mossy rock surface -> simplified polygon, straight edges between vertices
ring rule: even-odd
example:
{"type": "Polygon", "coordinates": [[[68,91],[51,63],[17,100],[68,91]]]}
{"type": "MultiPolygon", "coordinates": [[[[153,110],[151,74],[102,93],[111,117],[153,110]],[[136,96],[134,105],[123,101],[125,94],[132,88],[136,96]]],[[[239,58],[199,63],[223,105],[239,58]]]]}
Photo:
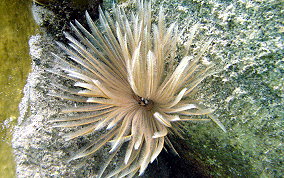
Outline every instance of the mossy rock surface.
{"type": "MultiPolygon", "coordinates": [[[[216,73],[202,82],[196,98],[204,100],[203,104],[215,110],[214,114],[225,126],[228,132],[224,132],[213,122],[201,123],[185,123],[185,139],[172,138],[181,157],[162,154],[159,159],[158,164],[149,166],[144,177],[150,177],[158,174],[163,177],[182,177],[187,175],[191,177],[199,175],[206,176],[235,177],[239,176],[246,177],[282,177],[284,172],[283,163],[283,72],[284,65],[283,56],[283,3],[277,0],[255,1],[222,1],[217,0],[199,1],[160,0],[153,2],[153,11],[157,12],[162,4],[166,13],[167,24],[177,20],[180,27],[184,31],[181,37],[181,45],[188,35],[193,24],[200,23],[199,32],[194,41],[197,47],[209,38],[214,37],[213,44],[207,52],[206,57],[210,62],[215,63],[216,73]],[[180,168],[188,170],[182,172],[180,168]],[[186,169],[183,165],[189,165],[186,169]]],[[[62,134],[68,130],[52,129],[48,121],[58,112],[59,108],[73,104],[60,101],[46,95],[52,88],[49,83],[52,79],[45,69],[56,66],[50,52],[61,54],[53,42],[58,37],[46,33],[32,37],[30,42],[33,65],[33,71],[30,75],[25,91],[25,96],[20,107],[21,115],[19,124],[15,129],[13,145],[15,149],[18,177],[38,176],[42,177],[57,176],[89,176],[98,171],[98,166],[108,153],[104,150],[80,164],[79,161],[71,163],[66,162],[69,156],[83,145],[91,141],[91,136],[66,143],[61,137],[58,131],[62,134]]],[[[54,12],[48,11],[41,11],[46,15],[52,17],[54,12]]],[[[131,12],[132,3],[125,3],[131,12]]],[[[68,23],[55,21],[54,24],[68,23]]],[[[43,22],[51,20],[46,18],[43,22]]],[[[47,24],[43,23],[43,27],[47,24]]]]}

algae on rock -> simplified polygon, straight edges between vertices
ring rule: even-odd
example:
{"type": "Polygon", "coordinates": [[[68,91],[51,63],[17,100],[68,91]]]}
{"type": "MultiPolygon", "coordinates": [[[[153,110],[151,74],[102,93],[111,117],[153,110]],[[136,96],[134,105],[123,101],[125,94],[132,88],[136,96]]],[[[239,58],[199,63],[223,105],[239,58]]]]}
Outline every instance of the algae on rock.
{"type": "MultiPolygon", "coordinates": [[[[212,123],[185,123],[185,140],[175,140],[175,146],[180,153],[181,157],[191,163],[200,165],[196,169],[208,176],[226,176],[231,177],[242,176],[255,177],[260,175],[278,177],[283,176],[283,109],[283,73],[284,65],[283,44],[282,3],[276,0],[258,1],[233,1],[211,0],[204,1],[198,0],[158,0],[153,2],[154,11],[158,11],[160,5],[164,6],[168,21],[177,20],[184,35],[180,39],[182,44],[189,33],[189,27],[198,22],[200,23],[199,32],[194,41],[197,45],[209,37],[215,37],[212,46],[205,58],[216,64],[216,73],[202,82],[196,98],[203,99],[205,105],[215,108],[214,114],[225,126],[228,131],[226,134],[212,123]]],[[[30,76],[26,90],[26,98],[32,98],[22,105],[30,105],[31,109],[30,115],[22,115],[23,121],[15,130],[14,141],[18,175],[20,177],[35,175],[37,170],[41,168],[41,176],[45,177],[52,176],[66,176],[91,175],[97,171],[94,165],[103,159],[98,156],[92,157],[86,161],[86,164],[78,166],[78,162],[69,164],[61,161],[68,158],[69,152],[75,151],[82,143],[90,141],[89,137],[67,143],[48,125],[44,124],[60,106],[67,105],[54,99],[46,98],[49,78],[44,72],[47,66],[53,66],[51,54],[44,56],[42,52],[57,51],[51,43],[53,39],[49,39],[45,34],[40,37],[36,37],[39,44],[33,43],[31,47],[38,46],[42,49],[40,59],[36,56],[32,58],[39,63],[33,65],[33,71],[40,73],[34,77],[30,76]],[[28,128],[34,128],[30,131],[26,132],[28,128]]],[[[164,177],[180,175],[178,171],[172,169],[163,173],[164,177]]],[[[162,169],[171,169],[169,164],[162,169]]],[[[102,151],[102,155],[107,154],[102,151]]]]}

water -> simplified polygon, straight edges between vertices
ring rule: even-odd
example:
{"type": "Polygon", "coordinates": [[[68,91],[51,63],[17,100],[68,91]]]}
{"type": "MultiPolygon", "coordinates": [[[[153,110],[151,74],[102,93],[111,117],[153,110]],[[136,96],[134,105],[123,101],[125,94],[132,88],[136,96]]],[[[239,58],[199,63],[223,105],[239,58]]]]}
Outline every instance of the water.
{"type": "Polygon", "coordinates": [[[30,62],[28,42],[30,36],[35,33],[36,27],[31,15],[30,7],[32,2],[25,0],[1,0],[0,3],[0,170],[1,174],[0,177],[15,177],[15,166],[14,164],[11,143],[12,130],[18,116],[18,105],[22,97],[22,90],[25,84],[27,75],[30,69],[30,62]]]}

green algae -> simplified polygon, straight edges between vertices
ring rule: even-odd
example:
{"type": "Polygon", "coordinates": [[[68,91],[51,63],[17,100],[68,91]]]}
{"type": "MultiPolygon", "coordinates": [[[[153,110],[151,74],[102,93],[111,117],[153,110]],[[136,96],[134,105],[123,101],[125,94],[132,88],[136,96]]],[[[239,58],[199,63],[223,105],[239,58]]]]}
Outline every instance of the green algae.
{"type": "Polygon", "coordinates": [[[6,0],[2,0],[0,3],[0,65],[0,170],[1,174],[0,177],[15,177],[15,166],[13,160],[13,155],[10,140],[11,142],[12,129],[18,115],[18,105],[22,96],[22,89],[25,84],[27,75],[30,69],[30,62],[28,40],[30,35],[34,33],[35,29],[35,25],[33,21],[30,9],[31,1],[21,0],[10,1],[6,0]]]}

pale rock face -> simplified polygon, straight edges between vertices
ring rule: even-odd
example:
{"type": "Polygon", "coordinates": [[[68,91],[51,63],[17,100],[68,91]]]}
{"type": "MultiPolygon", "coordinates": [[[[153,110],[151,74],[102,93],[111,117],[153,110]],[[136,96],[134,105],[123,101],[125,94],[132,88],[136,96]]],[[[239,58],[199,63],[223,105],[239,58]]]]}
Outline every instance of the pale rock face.
{"type": "MultiPolygon", "coordinates": [[[[200,33],[196,33],[193,48],[198,49],[208,37],[215,37],[204,62],[209,61],[215,65],[218,72],[201,83],[196,98],[203,99],[203,104],[215,109],[214,114],[225,126],[229,132],[225,133],[212,123],[193,123],[183,122],[185,126],[184,140],[180,141],[176,145],[176,140],[171,140],[180,156],[193,164],[181,170],[182,165],[177,161],[163,159],[156,164],[150,164],[143,175],[148,178],[151,173],[158,176],[157,170],[163,164],[162,177],[179,176],[190,167],[195,170],[202,170],[202,175],[225,176],[256,176],[256,175],[281,177],[283,173],[281,173],[283,158],[278,156],[282,149],[282,132],[283,124],[281,120],[283,87],[282,77],[283,63],[283,46],[281,20],[280,14],[281,4],[277,1],[265,1],[261,3],[254,1],[245,2],[241,1],[230,2],[218,1],[185,1],[165,0],[153,2],[153,12],[159,13],[157,9],[163,4],[168,26],[175,20],[181,29],[185,29],[179,40],[180,44],[185,44],[191,33],[191,27],[198,22],[202,25],[198,27],[200,33]]],[[[101,164],[108,159],[110,147],[102,148],[94,156],[66,162],[73,155],[84,145],[92,143],[94,136],[99,137],[99,133],[67,141],[63,140],[64,135],[76,131],[76,129],[60,128],[53,128],[49,121],[55,118],[61,108],[75,106],[75,102],[69,102],[55,99],[46,94],[52,91],[57,91],[55,87],[50,87],[50,82],[55,79],[65,84],[65,81],[44,71],[52,65],[56,70],[59,66],[50,51],[63,57],[53,39],[43,34],[32,38],[30,44],[32,57],[35,62],[25,88],[25,96],[20,107],[21,115],[19,124],[15,129],[13,141],[18,177],[83,176],[87,177],[98,173],[101,164]]],[[[170,124],[157,114],[155,118],[159,124],[170,124]]],[[[150,101],[139,95],[138,100],[143,105],[147,105],[150,101]]],[[[118,157],[114,157],[114,165],[120,166],[118,157]]],[[[124,161],[126,155],[122,154],[123,159],[119,160],[124,161]]],[[[189,175],[190,170],[183,175],[189,175]]],[[[111,173],[106,170],[105,174],[111,173]]],[[[132,6],[129,3],[126,7],[132,6]]],[[[126,11],[134,10],[130,8],[126,11]]]]}

